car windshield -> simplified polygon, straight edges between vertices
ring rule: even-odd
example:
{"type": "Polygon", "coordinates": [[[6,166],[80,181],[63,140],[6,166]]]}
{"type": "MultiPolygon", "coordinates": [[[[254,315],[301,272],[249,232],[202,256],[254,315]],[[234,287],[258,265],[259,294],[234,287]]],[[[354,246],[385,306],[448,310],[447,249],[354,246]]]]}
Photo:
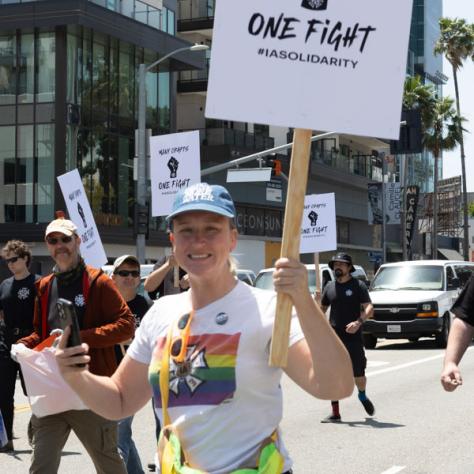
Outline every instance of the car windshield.
{"type": "Polygon", "coordinates": [[[439,266],[394,266],[390,267],[381,268],[374,280],[371,287],[371,291],[384,290],[443,290],[443,268],[439,266]]]}
{"type": "MultiPolygon", "coordinates": [[[[273,281],[273,271],[264,271],[257,276],[255,283],[255,287],[266,290],[274,290],[273,281]]],[[[315,292],[316,285],[315,278],[315,270],[308,270],[308,286],[311,293],[315,292]]]]}

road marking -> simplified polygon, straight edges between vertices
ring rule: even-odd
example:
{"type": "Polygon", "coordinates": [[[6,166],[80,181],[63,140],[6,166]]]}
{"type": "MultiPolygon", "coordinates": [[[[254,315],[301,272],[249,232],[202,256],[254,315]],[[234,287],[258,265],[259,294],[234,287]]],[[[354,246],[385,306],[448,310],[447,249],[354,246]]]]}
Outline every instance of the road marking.
{"type": "Polygon", "coordinates": [[[405,466],[392,466],[391,468],[383,472],[382,474],[395,474],[405,469],[407,467],[405,466]]]}
{"type": "MultiPolygon", "coordinates": [[[[383,369],[382,369],[367,373],[366,376],[368,377],[381,374],[390,372],[402,369],[434,360],[444,358],[444,352],[441,354],[437,354],[437,355],[425,358],[399,365],[383,369]]],[[[466,352],[472,349],[474,347],[472,346],[467,348],[466,352]]]]}
{"type": "Polygon", "coordinates": [[[389,362],[383,361],[370,361],[370,359],[367,363],[367,367],[371,368],[378,367],[389,364],[389,362]]]}

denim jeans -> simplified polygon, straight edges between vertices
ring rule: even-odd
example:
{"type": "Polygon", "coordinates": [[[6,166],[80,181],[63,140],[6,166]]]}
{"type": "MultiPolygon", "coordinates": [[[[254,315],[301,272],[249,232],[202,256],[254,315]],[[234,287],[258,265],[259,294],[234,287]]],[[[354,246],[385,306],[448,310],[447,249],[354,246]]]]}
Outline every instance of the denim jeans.
{"type": "Polygon", "coordinates": [[[119,452],[126,466],[128,474],[144,474],[139,455],[132,437],[132,428],[133,416],[118,421],[118,446],[119,452]]]}

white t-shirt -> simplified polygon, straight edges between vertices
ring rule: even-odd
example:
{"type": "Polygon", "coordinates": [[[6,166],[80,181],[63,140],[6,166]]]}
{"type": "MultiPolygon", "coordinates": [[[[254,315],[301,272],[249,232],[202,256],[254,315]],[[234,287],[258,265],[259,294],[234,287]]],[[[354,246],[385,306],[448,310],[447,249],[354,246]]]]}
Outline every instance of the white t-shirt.
{"type": "MultiPolygon", "coordinates": [[[[262,441],[271,435],[278,426],[282,417],[282,393],[280,385],[282,370],[268,366],[268,358],[276,305],[276,293],[254,288],[239,281],[233,289],[222,298],[195,312],[192,322],[186,361],[177,374],[175,361],[170,360],[170,385],[168,410],[172,422],[179,432],[181,443],[191,467],[203,470],[211,474],[226,474],[235,469],[256,467],[262,441]]],[[[167,296],[157,300],[143,319],[132,344],[128,350],[128,355],[136,361],[150,365],[150,382],[154,392],[157,414],[162,422],[159,376],[161,357],[170,323],[175,325],[177,320],[191,310],[190,292],[167,296]]],[[[304,337],[297,318],[293,315],[290,334],[290,346],[304,337]]],[[[285,459],[284,471],[291,469],[291,461],[279,435],[278,447],[285,459]]]]}

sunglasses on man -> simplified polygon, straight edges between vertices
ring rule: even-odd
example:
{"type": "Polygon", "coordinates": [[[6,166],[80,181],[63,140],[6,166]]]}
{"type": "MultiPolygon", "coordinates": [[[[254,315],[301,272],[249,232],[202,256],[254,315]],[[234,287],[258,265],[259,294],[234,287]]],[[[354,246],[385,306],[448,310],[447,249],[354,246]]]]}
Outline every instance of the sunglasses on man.
{"type": "Polygon", "coordinates": [[[120,270],[113,273],[122,277],[126,277],[131,276],[135,278],[136,278],[140,276],[140,272],[137,270],[120,270]]]}
{"type": "Polygon", "coordinates": [[[7,264],[7,265],[12,263],[16,263],[18,259],[22,258],[18,256],[14,256],[16,257],[6,258],[4,259],[7,264]]]}
{"type": "Polygon", "coordinates": [[[46,237],[46,242],[51,245],[55,245],[59,243],[57,242],[60,242],[64,244],[70,243],[72,240],[72,236],[64,236],[60,237],[46,237]]]}

